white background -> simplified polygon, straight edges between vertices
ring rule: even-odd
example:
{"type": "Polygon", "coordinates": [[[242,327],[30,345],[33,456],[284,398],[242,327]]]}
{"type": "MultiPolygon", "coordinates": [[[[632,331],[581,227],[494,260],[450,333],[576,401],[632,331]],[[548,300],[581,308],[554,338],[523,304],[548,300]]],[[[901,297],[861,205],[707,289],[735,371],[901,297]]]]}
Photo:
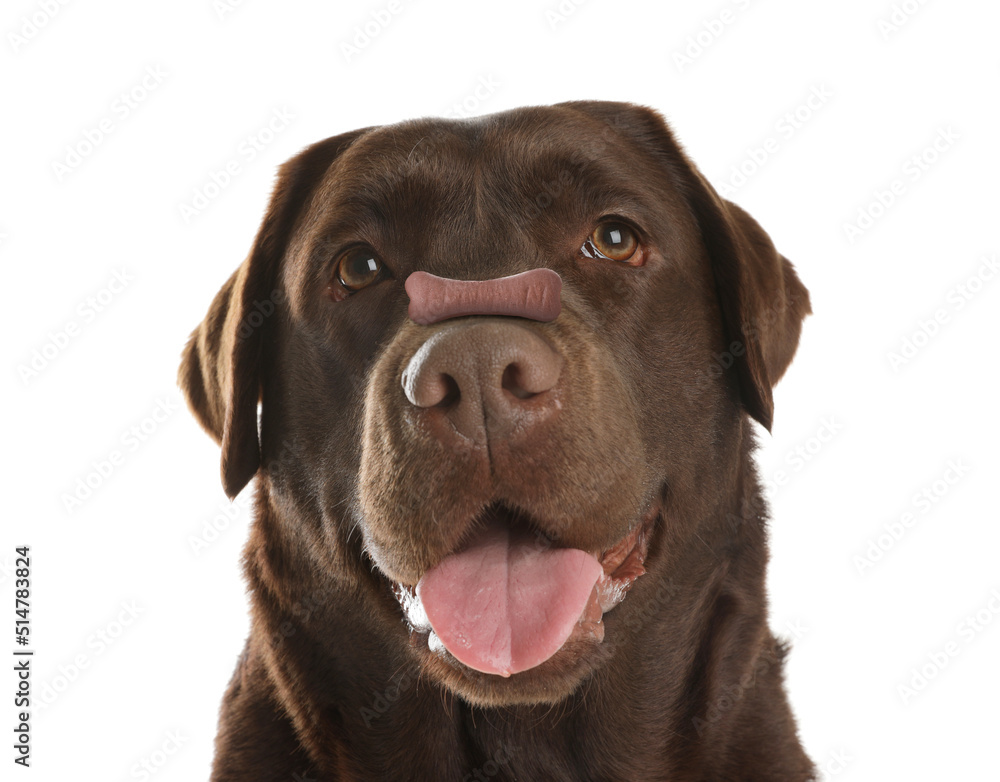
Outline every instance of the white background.
{"type": "MultiPolygon", "coordinates": [[[[142,779],[139,762],[156,760],[156,782],[207,778],[219,702],[247,631],[246,600],[237,564],[249,521],[248,491],[231,507],[219,485],[219,451],[184,408],[174,378],[182,346],[217,290],[248,250],[272,184],[275,167],[307,144],[349,129],[425,115],[491,112],[521,105],[589,98],[631,100],[661,109],[706,176],[759,219],[811,290],[813,306],[795,362],[777,389],[774,436],[763,436],[759,462],[773,501],[770,586],[773,627],[794,641],[786,675],[803,742],[830,779],[998,779],[1000,598],[998,504],[997,330],[1000,282],[985,263],[998,260],[999,6],[987,0],[898,4],[888,2],[587,2],[482,4],[421,0],[330,4],[247,0],[230,10],[210,0],[164,3],[12,1],[0,13],[3,124],[0,256],[3,272],[4,521],[0,538],[0,649],[13,648],[13,547],[31,544],[34,666],[33,767],[10,774],[15,710],[9,694],[1,698],[3,779],[142,779]],[[180,213],[232,159],[241,170],[189,220],[180,213]],[[375,11],[391,20],[354,54],[344,50],[375,11]],[[88,476],[98,487],[71,511],[65,501],[88,476]],[[932,679],[907,697],[900,691],[924,665],[932,679]],[[264,132],[275,111],[295,115],[276,133],[264,132]],[[115,450],[123,457],[106,478],[94,472],[115,450]],[[845,230],[864,210],[873,220],[860,234],[845,230]],[[891,361],[909,339],[914,347],[905,363],[891,361]],[[250,160],[247,137],[265,141],[250,160]],[[110,131],[85,153],[102,122],[110,131]],[[206,528],[216,538],[193,550],[206,528]],[[940,309],[948,322],[926,326],[940,309]]],[[[4,693],[16,682],[5,662],[4,693]]]]}

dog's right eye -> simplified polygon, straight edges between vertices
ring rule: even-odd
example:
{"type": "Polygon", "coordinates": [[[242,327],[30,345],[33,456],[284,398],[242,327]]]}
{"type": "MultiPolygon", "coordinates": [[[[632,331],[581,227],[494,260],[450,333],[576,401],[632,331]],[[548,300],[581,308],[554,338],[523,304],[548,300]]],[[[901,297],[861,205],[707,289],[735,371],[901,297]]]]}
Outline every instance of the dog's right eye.
{"type": "Polygon", "coordinates": [[[349,294],[362,289],[382,278],[386,271],[383,263],[376,253],[370,248],[361,246],[349,249],[338,258],[336,265],[336,273],[337,281],[349,294]]]}

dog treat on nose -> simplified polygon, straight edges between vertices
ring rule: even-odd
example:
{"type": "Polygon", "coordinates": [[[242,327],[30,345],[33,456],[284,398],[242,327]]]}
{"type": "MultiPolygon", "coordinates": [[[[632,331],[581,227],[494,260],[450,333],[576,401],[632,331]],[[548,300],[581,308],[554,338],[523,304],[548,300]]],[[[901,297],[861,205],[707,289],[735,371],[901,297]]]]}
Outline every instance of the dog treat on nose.
{"type": "Polygon", "coordinates": [[[412,320],[421,325],[429,325],[443,320],[470,315],[500,315],[521,317],[544,322],[554,320],[560,312],[561,277],[552,269],[540,268],[510,276],[482,281],[470,281],[445,278],[422,271],[412,272],[405,281],[405,289],[410,298],[408,313],[412,320]]]}

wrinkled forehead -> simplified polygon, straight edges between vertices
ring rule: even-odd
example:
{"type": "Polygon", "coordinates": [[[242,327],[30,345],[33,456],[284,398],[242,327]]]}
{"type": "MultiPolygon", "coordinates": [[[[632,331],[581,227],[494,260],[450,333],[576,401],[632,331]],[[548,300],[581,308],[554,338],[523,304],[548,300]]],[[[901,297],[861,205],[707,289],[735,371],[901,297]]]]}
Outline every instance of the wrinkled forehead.
{"type": "Polygon", "coordinates": [[[388,205],[398,208],[426,208],[429,199],[452,207],[464,204],[479,207],[523,206],[518,200],[540,201],[544,209],[548,199],[536,197],[549,190],[553,199],[560,184],[572,179],[594,190],[620,190],[622,196],[634,190],[634,176],[642,162],[640,150],[618,131],[602,122],[553,109],[539,109],[491,115],[473,120],[422,120],[377,129],[360,138],[338,161],[324,181],[324,194],[331,207],[342,209],[352,204],[375,211],[388,205]]]}
{"type": "Polygon", "coordinates": [[[640,209],[656,196],[650,156],[621,131],[599,120],[551,108],[508,112],[470,120],[422,120],[376,129],[359,138],[330,169],[313,203],[324,229],[350,223],[382,228],[438,220],[466,225],[468,231],[497,225],[520,226],[544,216],[563,218],[606,208],[609,203],[631,209],[640,209]]]}

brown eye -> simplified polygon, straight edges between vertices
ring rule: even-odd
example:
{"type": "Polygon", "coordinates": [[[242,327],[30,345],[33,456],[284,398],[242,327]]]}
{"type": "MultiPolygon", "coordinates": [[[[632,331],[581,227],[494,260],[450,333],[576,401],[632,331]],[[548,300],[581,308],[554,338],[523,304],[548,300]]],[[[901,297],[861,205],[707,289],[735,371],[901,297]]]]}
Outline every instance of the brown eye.
{"type": "Polygon", "coordinates": [[[361,289],[371,284],[381,278],[383,273],[383,264],[374,251],[365,247],[355,247],[342,254],[337,262],[336,271],[339,282],[349,291],[353,292],[361,289]]]}
{"type": "Polygon", "coordinates": [[[634,230],[628,225],[619,221],[606,221],[599,224],[584,244],[583,253],[589,257],[598,257],[620,262],[625,262],[637,265],[639,244],[638,238],[634,230]]]}

